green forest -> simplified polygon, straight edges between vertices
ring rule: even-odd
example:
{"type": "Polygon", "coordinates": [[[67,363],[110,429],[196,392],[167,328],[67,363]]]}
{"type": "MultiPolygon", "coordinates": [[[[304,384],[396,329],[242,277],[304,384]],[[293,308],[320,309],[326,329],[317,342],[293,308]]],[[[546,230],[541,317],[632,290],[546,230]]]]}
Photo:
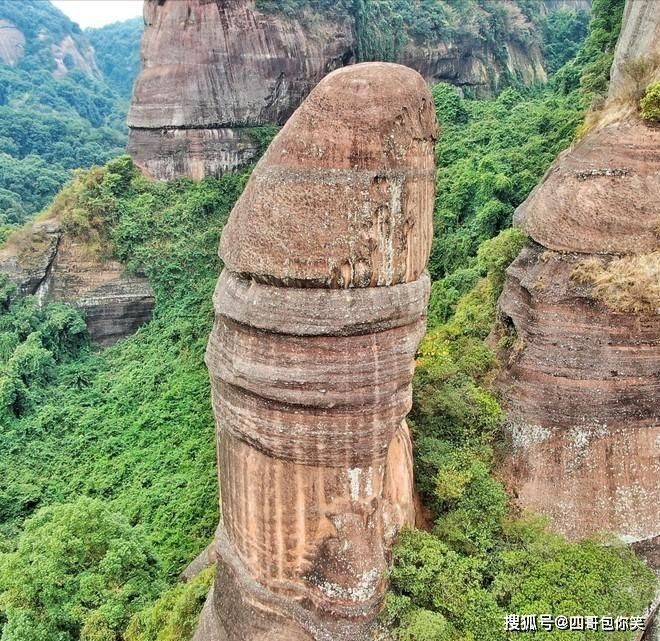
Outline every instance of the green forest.
{"type": "MultiPolygon", "coordinates": [[[[158,300],[153,321],[128,338],[103,351],[92,348],[80,312],[61,303],[40,307],[32,297],[19,297],[5,278],[0,286],[0,641],[183,641],[190,639],[213,573],[209,570],[185,585],[177,581],[178,574],[211,540],[219,515],[210,388],[203,357],[213,318],[211,296],[222,266],[216,253],[220,234],[252,168],[214,180],[155,182],[144,178],[125,155],[78,174],[52,204],[64,219],[75,210],[71,226],[83,240],[90,236],[108,238],[107,251],[150,279],[158,300]]],[[[498,364],[495,353],[483,343],[493,327],[505,269],[527,241],[511,224],[513,212],[537,183],[555,156],[576,137],[588,108],[602,100],[620,24],[624,0],[595,0],[590,24],[577,12],[558,11],[542,23],[544,48],[553,76],[546,87],[511,86],[490,100],[466,98],[448,84],[435,85],[433,95],[442,132],[436,151],[438,165],[429,331],[419,350],[410,423],[414,438],[417,481],[431,520],[431,531],[406,530],[396,546],[385,618],[397,641],[504,641],[515,637],[502,628],[506,613],[637,615],[646,608],[656,588],[656,578],[626,547],[608,539],[572,543],[549,531],[541,517],[516,514],[493,470],[502,442],[503,412],[490,388],[498,364]]],[[[33,145],[33,154],[10,156],[15,161],[51,164],[47,142],[37,143],[32,132],[22,144],[33,145]]],[[[104,128],[119,135],[111,123],[117,112],[96,104],[104,128]]],[[[537,632],[536,639],[575,639],[571,632],[537,632]]],[[[631,634],[595,632],[589,639],[629,640],[631,634]]],[[[48,205],[49,193],[24,210],[23,217],[48,205]]],[[[114,147],[102,146],[106,157],[88,159],[91,164],[115,155],[114,147]]],[[[652,90],[648,95],[648,113],[659,104],[652,90]]],[[[127,95],[118,77],[112,95],[127,95]]],[[[44,114],[30,124],[32,131],[51,115],[44,114]]],[[[68,166],[52,183],[67,181],[68,166]]],[[[110,54],[101,65],[115,65],[110,54]]],[[[0,73],[22,73],[0,66],[0,73]]],[[[288,0],[293,11],[301,0],[288,0]]]]}
{"type": "Polygon", "coordinates": [[[17,26],[24,34],[26,41],[23,55],[14,66],[0,63],[0,225],[19,224],[43,209],[72,175],[72,170],[102,163],[122,153],[126,143],[126,115],[133,82],[139,66],[139,43],[143,21],[131,21],[84,32],[48,2],[17,2],[13,0],[0,0],[0,19],[17,26]],[[98,68],[81,68],[70,53],[63,56],[63,63],[67,70],[65,75],[52,75],[57,65],[52,49],[66,38],[71,38],[81,52],[88,52],[89,60],[98,62],[98,68]]]}

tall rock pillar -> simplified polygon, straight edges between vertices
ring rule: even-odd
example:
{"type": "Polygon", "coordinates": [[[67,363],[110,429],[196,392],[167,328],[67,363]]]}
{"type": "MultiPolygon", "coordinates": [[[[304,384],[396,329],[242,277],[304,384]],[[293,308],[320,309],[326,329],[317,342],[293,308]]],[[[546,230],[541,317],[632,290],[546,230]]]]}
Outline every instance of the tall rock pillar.
{"type": "Polygon", "coordinates": [[[219,476],[222,500],[222,522],[216,542],[219,561],[214,594],[205,611],[199,638],[214,639],[220,629],[229,641],[362,641],[377,638],[376,622],[385,591],[390,544],[400,527],[413,521],[412,454],[405,417],[410,408],[415,349],[424,333],[429,281],[425,268],[431,247],[436,126],[432,98],[420,74],[395,64],[372,63],[340,69],[325,78],[286,124],[256,168],[223,233],[220,252],[225,264],[215,295],[216,319],[207,354],[217,423],[219,476]]]}
{"type": "Polygon", "coordinates": [[[512,450],[503,468],[522,508],[548,515],[554,528],[574,539],[604,531],[651,549],[660,547],[660,310],[657,305],[660,259],[660,130],[639,120],[636,84],[643,88],[660,74],[660,13],[655,0],[627,0],[613,67],[609,99],[596,126],[572,147],[561,154],[513,218],[532,241],[509,267],[500,303],[501,316],[509,336],[501,375],[502,393],[509,419],[512,450]],[[646,79],[629,70],[648,67],[646,79]],[[642,59],[644,65],[629,64],[642,59]]]}

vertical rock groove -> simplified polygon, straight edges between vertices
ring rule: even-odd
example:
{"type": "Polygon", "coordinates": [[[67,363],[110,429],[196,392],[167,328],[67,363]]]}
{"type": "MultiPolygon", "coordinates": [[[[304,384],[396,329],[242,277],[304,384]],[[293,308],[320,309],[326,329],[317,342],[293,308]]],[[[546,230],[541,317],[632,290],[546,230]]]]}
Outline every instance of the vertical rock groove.
{"type": "Polygon", "coordinates": [[[334,71],[319,84],[285,126],[257,166],[224,231],[220,253],[225,265],[214,296],[216,320],[207,351],[218,437],[218,462],[223,516],[216,543],[219,562],[214,592],[206,608],[197,638],[236,641],[359,641],[374,638],[385,589],[390,545],[399,528],[414,521],[411,444],[405,417],[411,407],[411,385],[416,347],[423,336],[430,283],[425,270],[431,244],[436,126],[432,100],[422,76],[400,64],[370,63],[334,71]]]}

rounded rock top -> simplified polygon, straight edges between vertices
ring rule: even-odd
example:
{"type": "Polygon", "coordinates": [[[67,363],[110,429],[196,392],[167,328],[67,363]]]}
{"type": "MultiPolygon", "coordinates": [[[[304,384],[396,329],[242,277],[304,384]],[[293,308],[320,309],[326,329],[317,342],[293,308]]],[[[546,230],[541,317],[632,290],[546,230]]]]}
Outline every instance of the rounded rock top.
{"type": "Polygon", "coordinates": [[[259,281],[281,285],[341,288],[395,285],[416,280],[424,271],[431,247],[435,181],[434,150],[437,132],[433,100],[427,85],[416,71],[401,65],[386,63],[367,63],[341,68],[323,79],[285,125],[257,165],[223,232],[220,253],[228,269],[259,281]]]}

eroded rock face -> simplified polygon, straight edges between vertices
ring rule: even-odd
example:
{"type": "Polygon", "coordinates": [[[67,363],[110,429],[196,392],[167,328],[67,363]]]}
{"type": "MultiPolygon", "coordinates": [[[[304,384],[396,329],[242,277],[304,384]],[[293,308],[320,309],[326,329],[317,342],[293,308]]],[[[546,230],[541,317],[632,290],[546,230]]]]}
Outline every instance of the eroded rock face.
{"type": "Polygon", "coordinates": [[[636,119],[619,121],[597,129],[559,156],[539,185],[516,211],[514,223],[521,227],[539,244],[554,251],[617,255],[650,252],[658,247],[658,229],[660,214],[657,204],[660,199],[660,130],[648,126],[636,119]]]}
{"type": "Polygon", "coordinates": [[[91,77],[100,78],[101,74],[97,65],[94,51],[90,44],[82,38],[79,38],[77,42],[71,35],[66,35],[59,43],[52,46],[51,50],[56,66],[52,73],[57,79],[66,76],[70,70],[67,65],[67,61],[76,69],[91,77]]]}
{"type": "Polygon", "coordinates": [[[23,56],[26,42],[25,36],[14,24],[7,20],[0,19],[0,60],[5,64],[12,66],[16,64],[23,56]]]}
{"type": "MultiPolygon", "coordinates": [[[[142,48],[143,69],[136,83],[129,118],[129,152],[138,166],[153,178],[168,179],[183,175],[199,178],[237,168],[255,157],[258,144],[245,128],[266,124],[283,124],[322,77],[333,70],[355,62],[358,45],[354,17],[332,17],[326,12],[291,17],[281,13],[267,14],[258,10],[253,0],[145,0],[145,31],[142,48]]],[[[517,74],[525,83],[546,80],[540,50],[535,46],[524,47],[513,40],[502,43],[506,60],[475,34],[456,41],[408,42],[400,54],[400,62],[419,71],[430,82],[444,81],[490,94],[504,73],[517,74]]],[[[522,28],[529,26],[521,12],[508,2],[501,3],[508,20],[522,28]]]]}
{"type": "Polygon", "coordinates": [[[200,178],[206,175],[217,175],[249,162],[257,153],[257,142],[243,128],[268,123],[283,123],[320,79],[330,71],[353,60],[353,35],[350,21],[332,23],[319,17],[313,32],[306,32],[299,21],[257,11],[252,0],[171,0],[164,2],[145,0],[145,31],[142,47],[143,69],[136,83],[128,121],[131,129],[128,150],[138,166],[153,177],[167,179],[184,175],[200,178]]]}
{"type": "Polygon", "coordinates": [[[217,539],[218,575],[196,639],[239,641],[365,641],[377,634],[376,618],[384,597],[390,545],[399,528],[414,521],[411,442],[404,418],[410,409],[414,353],[425,329],[425,312],[430,283],[425,268],[431,245],[436,125],[432,100],[422,76],[403,66],[372,62],[336,71],[322,81],[284,127],[256,168],[223,233],[220,252],[225,264],[215,295],[216,320],[207,353],[218,432],[218,458],[223,516],[217,539]]]}
{"type": "MultiPolygon", "coordinates": [[[[615,99],[625,94],[629,87],[631,81],[630,74],[626,67],[626,63],[632,61],[657,58],[660,53],[658,46],[660,39],[660,22],[657,18],[658,5],[654,0],[636,0],[626,2],[621,32],[615,53],[615,58],[611,73],[609,92],[610,99],[615,99]]],[[[660,63],[655,70],[647,80],[660,79],[660,63]]]]}
{"type": "Polygon", "coordinates": [[[34,223],[19,231],[0,250],[0,273],[6,273],[22,295],[35,295],[42,301],[65,301],[77,305],[85,314],[91,338],[97,345],[109,345],[134,332],[151,318],[154,306],[154,294],[146,278],[127,275],[121,262],[102,258],[95,254],[84,241],[74,238],[62,230],[58,221],[53,219],[34,223]]]}
{"type": "MultiPolygon", "coordinates": [[[[511,423],[512,453],[503,468],[522,507],[550,515],[553,527],[575,538],[606,530],[630,541],[649,541],[660,534],[660,310],[651,303],[628,309],[616,305],[616,296],[600,296],[588,271],[614,264],[619,256],[646,257],[646,268],[658,271],[660,216],[660,131],[644,124],[625,107],[626,89],[614,89],[600,124],[571,149],[561,154],[544,179],[517,212],[515,219],[533,241],[510,266],[500,304],[503,334],[508,334],[508,347],[502,354],[505,366],[500,382],[511,423]]],[[[657,55],[660,51],[660,16],[653,2],[638,0],[627,3],[615,70],[631,47],[634,54],[657,55]],[[634,34],[654,34],[640,50],[634,34]]],[[[630,272],[614,288],[631,288],[648,274],[630,272]]]]}
{"type": "MultiPolygon", "coordinates": [[[[57,79],[66,76],[72,68],[78,70],[90,77],[99,78],[101,75],[96,62],[94,50],[84,36],[67,34],[58,42],[51,45],[50,52],[54,65],[53,74],[57,79]]],[[[0,63],[11,66],[15,66],[25,54],[26,47],[30,44],[34,47],[34,43],[27,43],[26,37],[19,27],[9,20],[0,18],[0,63]]]]}
{"type": "Polygon", "coordinates": [[[551,252],[539,246],[527,247],[509,269],[500,304],[501,313],[516,329],[516,342],[505,356],[506,376],[502,386],[510,419],[513,454],[506,467],[522,506],[550,515],[554,527],[573,538],[610,530],[630,540],[644,540],[660,532],[660,410],[660,317],[655,313],[620,313],[593,299],[590,286],[577,283],[571,276],[585,255],[551,252]]]}

